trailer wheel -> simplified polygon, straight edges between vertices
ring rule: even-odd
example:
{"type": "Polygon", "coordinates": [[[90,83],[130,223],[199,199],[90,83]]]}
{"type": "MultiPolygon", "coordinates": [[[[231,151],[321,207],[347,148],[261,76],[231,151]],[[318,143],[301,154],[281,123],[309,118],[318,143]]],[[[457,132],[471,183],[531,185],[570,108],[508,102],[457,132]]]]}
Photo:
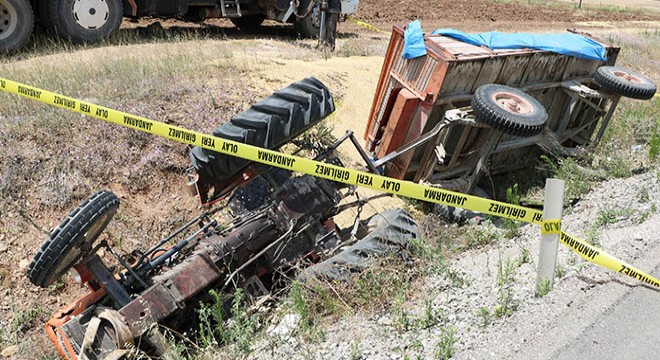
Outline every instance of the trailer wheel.
{"type": "MultiPolygon", "coordinates": [[[[293,139],[329,115],[334,111],[334,104],[331,94],[325,85],[315,78],[306,78],[278,91],[241,113],[235,116],[228,122],[213,131],[213,135],[219,137],[268,149],[276,149],[293,139]]],[[[199,176],[197,183],[202,202],[206,201],[207,192],[211,186],[215,189],[213,198],[224,193],[233,177],[241,172],[249,164],[248,160],[229,155],[219,153],[199,147],[194,147],[190,153],[190,159],[192,164],[199,176]]]]}
{"type": "Polygon", "coordinates": [[[0,53],[7,53],[18,49],[26,44],[32,32],[34,25],[34,15],[29,1],[25,0],[0,0],[0,53]]]}
{"type": "Polygon", "coordinates": [[[112,33],[119,29],[123,15],[122,0],[42,0],[40,14],[42,18],[46,19],[43,22],[47,29],[54,32],[59,36],[74,43],[79,43],[96,42],[108,37],[112,33]]]}
{"type": "MultiPolygon", "coordinates": [[[[294,26],[299,35],[303,38],[307,38],[318,39],[320,31],[321,21],[321,17],[320,2],[316,1],[312,8],[310,13],[305,18],[296,20],[294,26]]],[[[301,0],[298,11],[301,16],[307,13],[310,4],[316,0],[301,0]]]]}
{"type": "Polygon", "coordinates": [[[547,122],[548,116],[544,107],[534,98],[518,89],[503,85],[493,84],[488,84],[482,86],[477,89],[472,99],[472,106],[477,121],[486,123],[496,129],[505,133],[517,136],[531,136],[540,133],[544,128],[547,122]]]}
{"type": "Polygon", "coordinates": [[[82,256],[91,250],[93,243],[102,232],[115,214],[119,206],[119,200],[111,191],[99,191],[84,201],[65,218],[51,233],[31,262],[27,272],[28,279],[35,285],[45,288],[57,280],[67,271],[80,260],[82,256]]]}
{"type": "Polygon", "coordinates": [[[312,278],[343,281],[348,279],[354,274],[362,272],[373,263],[374,259],[388,254],[403,255],[407,252],[411,240],[419,237],[417,224],[405,210],[399,208],[395,208],[376,214],[369,219],[366,226],[367,230],[360,240],[340,253],[326,260],[305,269],[298,277],[300,281],[306,281],[312,278]]]}
{"type": "Polygon", "coordinates": [[[594,81],[606,92],[636,99],[646,100],[650,99],[655,95],[657,88],[655,84],[647,78],[635,72],[611,66],[604,66],[597,69],[594,75],[594,81]]]}
{"type": "Polygon", "coordinates": [[[244,16],[236,18],[230,18],[230,20],[235,26],[241,30],[254,30],[259,28],[265,19],[265,16],[261,15],[254,15],[250,16],[244,16]]]}

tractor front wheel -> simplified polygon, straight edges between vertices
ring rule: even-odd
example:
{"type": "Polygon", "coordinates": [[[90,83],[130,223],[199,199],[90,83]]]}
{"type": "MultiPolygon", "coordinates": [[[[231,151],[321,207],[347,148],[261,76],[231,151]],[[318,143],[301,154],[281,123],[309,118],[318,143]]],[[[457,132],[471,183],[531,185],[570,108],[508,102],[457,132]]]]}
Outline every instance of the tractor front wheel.
{"type": "Polygon", "coordinates": [[[35,285],[46,288],[57,280],[91,250],[94,242],[103,231],[116,212],[119,206],[119,200],[111,191],[99,191],[82,203],[67,216],[51,233],[31,262],[27,272],[28,279],[35,285]]]}

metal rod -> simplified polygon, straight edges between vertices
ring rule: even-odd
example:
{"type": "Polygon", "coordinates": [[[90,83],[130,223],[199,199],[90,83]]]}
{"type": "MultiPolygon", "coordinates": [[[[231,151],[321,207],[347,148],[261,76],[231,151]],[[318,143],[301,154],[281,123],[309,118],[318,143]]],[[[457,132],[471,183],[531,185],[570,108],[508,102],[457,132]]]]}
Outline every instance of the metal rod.
{"type": "Polygon", "coordinates": [[[199,220],[204,217],[208,216],[208,212],[203,212],[205,213],[200,214],[181,227],[151,248],[144,253],[140,258],[137,263],[135,267],[139,267],[146,258],[152,253],[158,249],[163,245],[182,232],[191,226],[199,220]]]}
{"type": "Polygon", "coordinates": [[[374,162],[372,165],[377,168],[386,163],[397,157],[402,155],[407,152],[423,144],[427,141],[432,138],[439,133],[443,126],[448,123],[445,121],[441,121],[430,131],[426,133],[420,137],[406,144],[374,162]]]}
{"type": "Polygon", "coordinates": [[[361,146],[358,141],[355,137],[353,133],[352,131],[349,138],[365,162],[370,172],[377,174],[378,172],[377,168],[373,165],[373,163],[365,151],[361,146]]]}
{"type": "Polygon", "coordinates": [[[291,224],[287,232],[277,239],[251,258],[238,268],[230,274],[228,278],[220,290],[221,294],[231,282],[235,276],[253,262],[264,254],[274,246],[280,242],[288,236],[293,232],[294,224],[291,224]]]}
{"type": "Polygon", "coordinates": [[[325,45],[326,27],[326,13],[327,7],[328,5],[326,0],[323,0],[321,3],[319,8],[321,12],[320,26],[319,33],[319,45],[325,45]]]}
{"type": "Polygon", "coordinates": [[[190,243],[194,239],[207,230],[209,227],[217,225],[217,222],[214,218],[210,223],[206,225],[187,238],[181,241],[169,249],[163,254],[159,256],[155,259],[136,270],[139,272],[146,272],[150,271],[163,264],[167,260],[174,254],[179,251],[190,243]]]}
{"type": "Polygon", "coordinates": [[[120,309],[131,301],[130,296],[124,287],[117,281],[113,275],[103,263],[98,255],[95,255],[85,261],[85,265],[89,270],[93,276],[107,292],[120,309]]]}
{"type": "Polygon", "coordinates": [[[351,130],[347,130],[345,134],[339,139],[337,140],[331,145],[321,154],[315,157],[314,160],[317,161],[324,159],[332,152],[338,148],[342,143],[350,137],[353,136],[353,132],[351,130]]]}
{"type": "Polygon", "coordinates": [[[605,129],[606,129],[613,114],[613,113],[617,106],[620,99],[620,96],[618,96],[613,99],[611,104],[606,115],[601,124],[601,126],[595,139],[593,143],[594,147],[598,145],[601,139],[604,134],[605,129]]]}

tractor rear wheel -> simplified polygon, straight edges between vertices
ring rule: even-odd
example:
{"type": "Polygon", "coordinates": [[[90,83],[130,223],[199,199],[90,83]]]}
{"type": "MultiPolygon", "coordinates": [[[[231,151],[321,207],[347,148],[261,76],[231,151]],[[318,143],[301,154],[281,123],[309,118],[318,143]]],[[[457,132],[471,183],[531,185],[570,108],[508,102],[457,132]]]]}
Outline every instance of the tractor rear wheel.
{"type": "Polygon", "coordinates": [[[116,212],[119,206],[119,200],[111,191],[99,191],[84,201],[65,218],[51,233],[31,262],[27,272],[28,279],[35,285],[46,288],[57,280],[91,250],[94,242],[103,231],[116,212]]]}
{"type": "MultiPolygon", "coordinates": [[[[315,78],[306,78],[278,91],[241,113],[235,116],[228,122],[213,131],[213,135],[218,137],[267,149],[276,149],[287,143],[332,113],[335,109],[332,96],[326,86],[315,78]]],[[[206,202],[207,191],[209,186],[214,188],[214,194],[212,198],[225,193],[230,186],[231,180],[248,166],[249,161],[238,157],[223,154],[196,146],[190,153],[190,160],[199,177],[197,184],[202,202],[206,202]]]]}
{"type": "Polygon", "coordinates": [[[359,239],[356,243],[348,247],[338,254],[326,260],[312,266],[304,270],[298,278],[302,281],[307,281],[311,278],[342,281],[347,280],[353,275],[361,272],[373,264],[375,259],[388,255],[404,255],[409,248],[411,240],[419,237],[417,224],[407,212],[399,208],[395,208],[374,215],[367,222],[366,229],[361,236],[357,235],[359,239]]]}

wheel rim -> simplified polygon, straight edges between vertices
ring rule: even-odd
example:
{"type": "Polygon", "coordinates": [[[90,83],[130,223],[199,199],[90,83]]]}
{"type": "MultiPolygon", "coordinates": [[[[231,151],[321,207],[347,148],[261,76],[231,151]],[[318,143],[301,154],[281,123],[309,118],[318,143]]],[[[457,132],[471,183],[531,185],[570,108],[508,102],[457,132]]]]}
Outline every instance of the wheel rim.
{"type": "Polygon", "coordinates": [[[637,77],[629,73],[623,71],[617,70],[616,70],[612,72],[613,74],[614,75],[625,80],[629,82],[636,83],[641,84],[639,83],[644,83],[644,81],[637,77]]]}
{"type": "Polygon", "coordinates": [[[91,249],[92,245],[96,239],[104,229],[112,217],[115,212],[106,212],[96,221],[95,221],[83,235],[81,239],[76,245],[71,248],[67,254],[66,253],[53,273],[54,276],[60,276],[78,261],[82,255],[88,253],[91,249]]]}
{"type": "Polygon", "coordinates": [[[4,40],[8,38],[16,29],[17,25],[17,16],[16,9],[4,0],[0,0],[0,40],[4,40]]]}
{"type": "Polygon", "coordinates": [[[321,25],[321,14],[320,7],[318,6],[314,6],[312,11],[310,15],[309,16],[311,25],[315,28],[320,29],[321,25]]]}
{"type": "Polygon", "coordinates": [[[523,115],[527,115],[533,113],[533,107],[531,103],[526,99],[516,94],[508,92],[501,91],[493,94],[493,99],[498,106],[506,111],[514,114],[523,115]]]}
{"type": "Polygon", "coordinates": [[[98,29],[107,23],[109,16],[109,6],[105,0],[76,0],[73,4],[72,14],[77,24],[83,28],[88,29],[98,29]]]}

